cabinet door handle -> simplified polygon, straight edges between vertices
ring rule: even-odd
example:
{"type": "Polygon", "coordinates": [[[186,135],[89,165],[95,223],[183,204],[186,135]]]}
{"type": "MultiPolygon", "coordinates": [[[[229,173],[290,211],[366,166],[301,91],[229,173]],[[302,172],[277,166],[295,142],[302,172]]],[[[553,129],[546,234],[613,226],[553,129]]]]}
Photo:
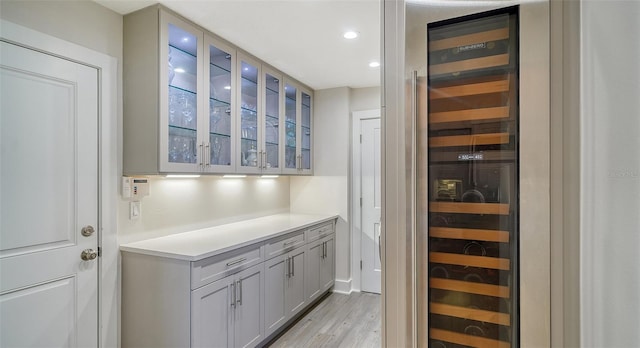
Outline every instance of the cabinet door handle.
{"type": "Polygon", "coordinates": [[[199,165],[202,166],[203,166],[203,143],[202,143],[200,144],[199,145],[200,154],[199,165]]]}
{"type": "Polygon", "coordinates": [[[237,303],[240,305],[242,305],[242,282],[240,279],[237,283],[237,286],[239,294],[237,303]]]}
{"type": "Polygon", "coordinates": [[[247,260],[246,257],[242,257],[244,258],[241,258],[237,260],[226,263],[226,266],[231,266],[242,262],[247,260]]]}
{"type": "Polygon", "coordinates": [[[235,309],[236,297],[236,293],[235,282],[234,282],[229,286],[232,288],[231,293],[232,298],[231,301],[231,307],[234,307],[235,309]]]}
{"type": "Polygon", "coordinates": [[[295,277],[295,260],[292,256],[291,260],[292,268],[292,277],[295,277]]]}
{"type": "Polygon", "coordinates": [[[210,143],[206,143],[204,152],[205,164],[207,166],[209,166],[211,164],[210,161],[210,143]]]}
{"type": "Polygon", "coordinates": [[[263,169],[266,169],[267,167],[267,154],[266,150],[264,151],[263,152],[263,160],[262,165],[263,163],[263,169]]]}

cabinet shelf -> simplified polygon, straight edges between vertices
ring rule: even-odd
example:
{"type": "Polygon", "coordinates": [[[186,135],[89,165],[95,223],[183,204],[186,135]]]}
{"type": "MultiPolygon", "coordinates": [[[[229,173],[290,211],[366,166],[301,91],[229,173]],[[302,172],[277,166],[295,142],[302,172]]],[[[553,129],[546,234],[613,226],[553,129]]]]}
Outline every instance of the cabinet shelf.
{"type": "Polygon", "coordinates": [[[257,86],[257,81],[254,81],[246,77],[242,76],[241,79],[244,81],[246,81],[252,84],[257,86]]]}
{"type": "Polygon", "coordinates": [[[191,132],[196,132],[196,129],[194,129],[186,127],[171,125],[169,125],[169,129],[180,130],[191,132]]]}
{"type": "Polygon", "coordinates": [[[231,71],[229,69],[225,68],[213,63],[210,63],[210,67],[211,66],[224,71],[227,73],[231,74],[231,71]]]}
{"type": "Polygon", "coordinates": [[[499,54],[490,56],[470,59],[457,61],[448,63],[437,64],[429,66],[429,70],[432,75],[440,75],[450,73],[464,72],[469,71],[504,66],[509,65],[509,54],[499,54]]]}
{"type": "Polygon", "coordinates": [[[503,298],[510,298],[510,289],[506,286],[463,281],[430,277],[429,280],[429,287],[435,289],[445,290],[489,296],[503,298]]]}
{"type": "Polygon", "coordinates": [[[439,263],[452,265],[467,266],[503,270],[507,271],[510,270],[510,259],[493,257],[449,253],[437,252],[429,252],[429,261],[435,263],[439,263]]]}
{"type": "Polygon", "coordinates": [[[435,100],[447,98],[451,98],[468,96],[485,94],[507,92],[509,91],[509,81],[505,79],[496,81],[477,83],[466,84],[447,87],[435,88],[430,89],[429,98],[431,100],[435,100]]]}
{"type": "Polygon", "coordinates": [[[429,309],[430,307],[430,313],[478,321],[491,323],[506,326],[510,326],[511,319],[509,314],[498,312],[465,307],[456,306],[440,303],[430,302],[429,309]]]}
{"type": "Polygon", "coordinates": [[[496,107],[472,109],[429,113],[429,124],[467,121],[509,118],[509,106],[504,106],[502,107],[496,107]]]}
{"type": "Polygon", "coordinates": [[[174,86],[175,85],[169,85],[169,88],[171,88],[184,92],[189,93],[193,95],[197,95],[197,93],[193,91],[186,89],[174,86]]]}
{"type": "Polygon", "coordinates": [[[429,212],[448,213],[475,214],[509,215],[510,211],[510,205],[506,203],[478,203],[456,202],[429,202],[429,212]]]}
{"type": "Polygon", "coordinates": [[[429,331],[429,336],[433,339],[467,346],[474,347],[487,347],[506,348],[510,348],[511,344],[508,342],[476,336],[469,335],[465,334],[441,329],[431,328],[429,331]]]}
{"type": "Polygon", "coordinates": [[[209,99],[214,102],[223,104],[227,106],[230,106],[230,102],[225,101],[211,97],[209,99]]]}
{"type": "Polygon", "coordinates": [[[492,30],[469,34],[433,41],[429,43],[429,51],[435,51],[458,47],[483,42],[502,40],[509,39],[509,28],[501,28],[492,30]]]}
{"type": "Polygon", "coordinates": [[[225,134],[214,132],[210,132],[210,135],[213,135],[221,137],[229,138],[232,137],[228,134],[225,134]]]}
{"type": "Polygon", "coordinates": [[[429,236],[435,238],[458,239],[495,242],[508,243],[510,238],[508,231],[498,230],[476,229],[453,228],[441,227],[429,227],[429,236]]]}
{"type": "Polygon", "coordinates": [[[194,58],[196,58],[196,56],[191,53],[184,50],[178,47],[171,44],[169,44],[169,46],[171,49],[175,49],[175,50],[190,56],[194,58]]]}
{"type": "Polygon", "coordinates": [[[268,87],[265,87],[266,90],[272,92],[276,94],[279,94],[279,91],[273,89],[268,87]]]}
{"type": "Polygon", "coordinates": [[[464,146],[487,145],[500,145],[509,143],[509,133],[487,133],[468,135],[442,136],[436,137],[431,137],[429,140],[429,147],[445,147],[464,146]]]}
{"type": "Polygon", "coordinates": [[[249,113],[256,114],[257,112],[257,110],[255,109],[248,108],[244,106],[241,106],[241,110],[244,111],[251,112],[249,113]]]}

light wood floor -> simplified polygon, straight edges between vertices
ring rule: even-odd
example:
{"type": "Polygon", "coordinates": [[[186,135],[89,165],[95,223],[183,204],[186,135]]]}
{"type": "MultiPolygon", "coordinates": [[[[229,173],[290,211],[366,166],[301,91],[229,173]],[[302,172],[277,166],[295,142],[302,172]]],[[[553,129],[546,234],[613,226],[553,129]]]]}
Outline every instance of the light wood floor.
{"type": "Polygon", "coordinates": [[[380,295],[367,293],[354,293],[347,295],[332,293],[303,317],[268,347],[275,348],[293,347],[298,348],[306,347],[313,348],[319,347],[344,348],[350,347],[375,348],[381,347],[381,320],[380,295]]]}

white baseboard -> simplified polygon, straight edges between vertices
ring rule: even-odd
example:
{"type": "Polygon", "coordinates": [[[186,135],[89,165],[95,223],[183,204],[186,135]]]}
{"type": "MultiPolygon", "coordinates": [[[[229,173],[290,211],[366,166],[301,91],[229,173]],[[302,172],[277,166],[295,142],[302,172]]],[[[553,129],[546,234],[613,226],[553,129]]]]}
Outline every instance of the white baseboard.
{"type": "Polygon", "coordinates": [[[333,292],[350,295],[352,291],[352,280],[350,279],[346,280],[342,280],[336,279],[334,285],[334,287],[333,292]]]}

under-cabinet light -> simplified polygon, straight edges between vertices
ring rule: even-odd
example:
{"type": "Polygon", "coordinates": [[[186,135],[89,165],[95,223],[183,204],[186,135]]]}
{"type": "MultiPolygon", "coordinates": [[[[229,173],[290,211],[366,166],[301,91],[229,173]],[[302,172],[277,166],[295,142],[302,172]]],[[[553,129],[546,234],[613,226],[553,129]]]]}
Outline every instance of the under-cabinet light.
{"type": "Polygon", "coordinates": [[[244,178],[247,176],[245,175],[224,175],[223,178],[244,178]]]}
{"type": "Polygon", "coordinates": [[[199,175],[188,175],[174,174],[173,174],[166,175],[166,178],[198,178],[201,176],[199,175]]]}
{"type": "Polygon", "coordinates": [[[182,68],[176,68],[175,67],[174,72],[179,73],[185,73],[185,70],[182,68]]]}
{"type": "Polygon", "coordinates": [[[278,175],[262,175],[261,178],[277,178],[280,176],[278,175]]]}
{"type": "Polygon", "coordinates": [[[347,39],[354,39],[358,37],[359,35],[359,33],[355,31],[346,31],[343,35],[344,38],[347,39]]]}
{"type": "Polygon", "coordinates": [[[380,65],[380,63],[376,61],[373,61],[369,63],[369,67],[374,68],[379,67],[380,65]]]}

